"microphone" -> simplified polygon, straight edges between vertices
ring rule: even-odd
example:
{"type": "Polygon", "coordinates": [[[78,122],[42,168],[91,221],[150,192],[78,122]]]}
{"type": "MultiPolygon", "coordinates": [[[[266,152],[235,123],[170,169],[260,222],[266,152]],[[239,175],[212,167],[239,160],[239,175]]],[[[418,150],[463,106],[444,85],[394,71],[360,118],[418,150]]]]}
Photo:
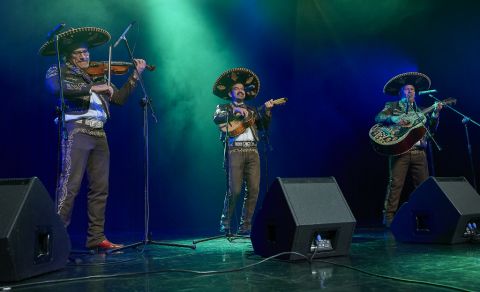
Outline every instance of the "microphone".
{"type": "Polygon", "coordinates": [[[422,95],[434,93],[437,93],[437,90],[433,89],[431,90],[420,91],[419,90],[418,95],[422,95]]]}
{"type": "Polygon", "coordinates": [[[251,91],[255,89],[255,85],[251,84],[253,85],[250,85],[246,87],[245,87],[244,91],[247,92],[251,91]]]}
{"type": "Polygon", "coordinates": [[[119,44],[121,40],[125,38],[125,36],[130,29],[136,22],[137,21],[134,21],[130,23],[123,33],[115,43],[113,47],[114,48],[119,44]]]}
{"type": "Polygon", "coordinates": [[[59,32],[65,27],[65,23],[60,23],[54,27],[51,31],[49,31],[46,37],[47,40],[50,40],[59,32]]]}

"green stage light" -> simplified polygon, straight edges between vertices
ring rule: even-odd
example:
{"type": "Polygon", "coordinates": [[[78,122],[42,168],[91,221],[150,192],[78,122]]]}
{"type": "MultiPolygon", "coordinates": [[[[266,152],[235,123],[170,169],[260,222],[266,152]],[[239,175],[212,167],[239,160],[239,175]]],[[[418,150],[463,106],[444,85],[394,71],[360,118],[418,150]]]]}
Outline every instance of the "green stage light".
{"type": "Polygon", "coordinates": [[[167,1],[150,0],[143,4],[148,14],[146,18],[148,22],[147,39],[151,40],[149,53],[156,63],[155,81],[149,83],[154,103],[159,110],[163,124],[152,127],[152,138],[161,145],[163,153],[159,158],[161,163],[168,163],[174,155],[188,163],[186,167],[182,167],[186,180],[197,180],[199,172],[212,167],[212,162],[216,163],[222,159],[222,147],[218,139],[218,131],[212,120],[216,104],[225,102],[212,94],[213,83],[220,73],[237,64],[237,59],[230,45],[228,37],[224,35],[213,17],[210,13],[205,13],[205,3],[189,0],[167,1]],[[168,139],[168,143],[161,142],[168,139]]]}

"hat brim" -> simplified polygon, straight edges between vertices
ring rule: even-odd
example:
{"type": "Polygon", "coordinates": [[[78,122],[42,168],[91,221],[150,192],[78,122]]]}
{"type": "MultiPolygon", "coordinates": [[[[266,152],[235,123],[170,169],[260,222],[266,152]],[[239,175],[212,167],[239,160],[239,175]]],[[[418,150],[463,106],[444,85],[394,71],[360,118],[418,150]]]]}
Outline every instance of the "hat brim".
{"type": "MultiPolygon", "coordinates": [[[[92,27],[84,27],[80,28],[73,28],[66,31],[62,33],[58,34],[59,43],[59,47],[60,53],[65,53],[67,49],[70,49],[72,45],[77,44],[86,44],[90,48],[98,46],[108,42],[111,38],[110,34],[105,30],[100,28],[92,27]]],[[[39,50],[39,54],[45,56],[50,56],[56,54],[56,50],[55,39],[51,39],[44,43],[39,50]]]]}
{"type": "Polygon", "coordinates": [[[406,72],[408,73],[403,73],[396,76],[390,79],[385,85],[383,89],[383,93],[387,95],[393,96],[397,96],[401,88],[406,85],[413,85],[416,91],[421,91],[429,89],[431,85],[431,81],[429,77],[423,73],[415,72],[406,72]]]}
{"type": "Polygon", "coordinates": [[[233,85],[239,83],[243,84],[245,88],[250,88],[245,93],[245,100],[253,99],[258,95],[260,88],[260,82],[258,77],[255,73],[248,69],[241,67],[230,69],[221,74],[217,79],[214,84],[213,89],[213,94],[223,99],[230,99],[229,93],[233,85]]]}

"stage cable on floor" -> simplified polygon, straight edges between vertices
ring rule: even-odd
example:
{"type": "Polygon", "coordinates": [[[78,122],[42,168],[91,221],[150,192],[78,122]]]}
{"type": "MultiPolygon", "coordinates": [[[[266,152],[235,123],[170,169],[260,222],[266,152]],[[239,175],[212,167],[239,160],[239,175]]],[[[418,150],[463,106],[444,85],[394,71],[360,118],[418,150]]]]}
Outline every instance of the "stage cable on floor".
{"type": "MultiPolygon", "coordinates": [[[[296,255],[302,257],[311,265],[317,250],[315,250],[311,257],[297,252],[285,252],[279,253],[254,263],[239,268],[220,270],[202,271],[183,269],[164,269],[148,271],[138,272],[121,273],[106,275],[98,275],[63,279],[51,280],[13,285],[0,287],[0,291],[9,291],[15,289],[29,288],[34,287],[50,285],[69,283],[81,281],[97,280],[117,278],[124,278],[164,273],[187,273],[201,275],[208,275],[230,273],[245,270],[285,255],[296,255]]],[[[404,278],[390,276],[373,273],[365,270],[350,266],[323,260],[316,259],[315,262],[320,262],[353,270],[362,273],[372,276],[391,280],[415,284],[426,285],[460,291],[472,291],[470,290],[458,287],[425,281],[408,279],[404,278]]]]}

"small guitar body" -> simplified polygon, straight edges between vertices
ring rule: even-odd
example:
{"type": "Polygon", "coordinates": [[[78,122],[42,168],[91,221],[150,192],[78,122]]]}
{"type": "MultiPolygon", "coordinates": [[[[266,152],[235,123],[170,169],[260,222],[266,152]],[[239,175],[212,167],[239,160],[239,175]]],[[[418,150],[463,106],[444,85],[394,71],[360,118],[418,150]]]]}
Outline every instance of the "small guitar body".
{"type": "Polygon", "coordinates": [[[225,133],[226,133],[228,129],[228,136],[231,137],[235,137],[240,135],[243,133],[251,126],[255,123],[255,118],[251,117],[253,118],[251,118],[247,120],[234,120],[229,122],[227,127],[227,123],[220,124],[218,125],[220,130],[225,133]]]}

